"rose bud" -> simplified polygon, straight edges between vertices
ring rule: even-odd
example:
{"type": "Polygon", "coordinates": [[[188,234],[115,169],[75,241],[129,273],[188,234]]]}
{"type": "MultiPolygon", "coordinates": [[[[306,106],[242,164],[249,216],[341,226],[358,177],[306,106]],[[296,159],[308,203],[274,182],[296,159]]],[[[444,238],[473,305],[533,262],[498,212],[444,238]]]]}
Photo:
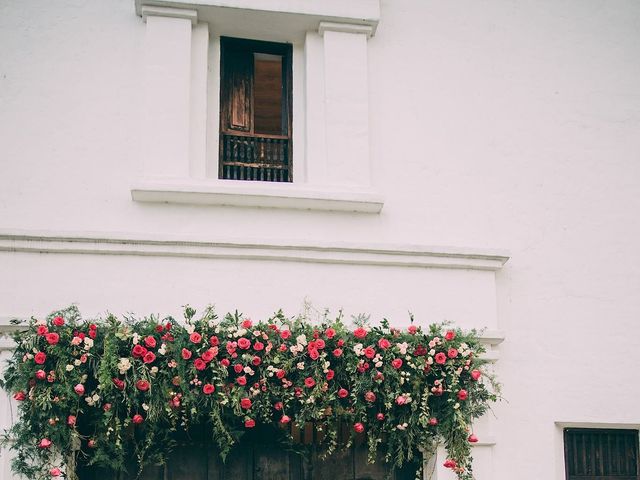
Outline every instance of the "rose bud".
{"type": "Polygon", "coordinates": [[[49,472],[52,477],[58,477],[62,475],[62,474],[61,470],[57,467],[53,467],[55,468],[51,468],[49,472]]]}
{"type": "Polygon", "coordinates": [[[14,399],[18,401],[23,401],[26,399],[26,395],[25,392],[21,391],[17,391],[13,396],[14,399]]]}
{"type": "Polygon", "coordinates": [[[255,427],[255,420],[251,419],[247,419],[245,422],[245,427],[247,428],[251,428],[255,427]]]}
{"type": "Polygon", "coordinates": [[[105,412],[109,412],[111,410],[112,404],[110,403],[106,403],[103,405],[103,409],[105,412]]]}
{"type": "Polygon", "coordinates": [[[466,400],[468,398],[468,394],[466,390],[462,389],[460,390],[459,390],[457,394],[457,398],[462,401],[466,400]]]}
{"type": "Polygon", "coordinates": [[[35,375],[37,379],[42,380],[44,380],[46,377],[46,372],[43,370],[41,369],[37,371],[35,375]]]}
{"type": "Polygon", "coordinates": [[[428,423],[430,426],[434,426],[438,425],[438,421],[437,418],[433,417],[431,417],[428,422],[428,423]]]}
{"type": "Polygon", "coordinates": [[[88,440],[87,444],[89,448],[95,448],[97,444],[96,440],[92,439],[88,440]]]}
{"type": "Polygon", "coordinates": [[[478,438],[474,435],[476,434],[471,434],[470,436],[469,434],[468,441],[471,443],[476,443],[478,442],[478,438]]]}
{"type": "Polygon", "coordinates": [[[52,444],[51,440],[50,440],[46,438],[42,438],[38,444],[38,448],[45,449],[46,449],[50,448],[52,444]]]}
{"type": "Polygon", "coordinates": [[[355,432],[357,433],[361,433],[364,432],[365,428],[363,424],[359,422],[356,422],[353,427],[355,432]]]}
{"type": "Polygon", "coordinates": [[[289,416],[285,415],[283,415],[280,420],[280,423],[285,424],[286,424],[290,423],[291,419],[289,416]]]}
{"type": "Polygon", "coordinates": [[[79,383],[74,388],[75,393],[81,396],[82,395],[85,393],[85,386],[79,383]]]}
{"type": "Polygon", "coordinates": [[[475,381],[476,381],[481,377],[482,373],[480,370],[475,369],[473,370],[472,370],[470,374],[472,379],[475,381]]]}
{"type": "Polygon", "coordinates": [[[71,426],[75,426],[76,425],[77,417],[74,415],[69,415],[67,419],[67,425],[71,426]]]}
{"type": "Polygon", "coordinates": [[[144,419],[141,414],[137,414],[132,417],[133,424],[140,424],[144,422],[144,419]]]}
{"type": "Polygon", "coordinates": [[[382,413],[378,413],[376,416],[377,420],[382,421],[385,419],[385,415],[382,413]]]}

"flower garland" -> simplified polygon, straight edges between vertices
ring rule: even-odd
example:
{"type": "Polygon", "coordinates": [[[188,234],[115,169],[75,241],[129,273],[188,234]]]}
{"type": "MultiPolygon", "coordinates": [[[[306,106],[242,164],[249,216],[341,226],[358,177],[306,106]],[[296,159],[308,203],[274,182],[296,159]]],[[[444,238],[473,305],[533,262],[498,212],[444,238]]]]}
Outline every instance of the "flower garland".
{"type": "Polygon", "coordinates": [[[478,440],[471,430],[471,421],[483,414],[497,397],[498,391],[480,356],[484,349],[475,331],[465,332],[439,324],[424,329],[412,323],[404,332],[389,326],[386,320],[374,328],[362,316],[355,319],[356,328],[350,330],[340,317],[315,324],[302,317],[288,319],[280,312],[268,320],[255,323],[235,312],[220,320],[210,307],[197,319],[193,308],[185,307],[185,323],[170,318],[119,319],[112,315],[102,320],[84,321],[74,306],[41,320],[31,319],[27,328],[13,334],[17,345],[1,383],[19,403],[20,417],[6,434],[16,452],[12,465],[13,471],[30,479],[77,478],[77,465],[105,466],[122,472],[134,457],[139,474],[145,465],[165,462],[178,434],[196,425],[207,425],[223,459],[243,431],[259,424],[302,425],[312,422],[324,431],[320,447],[328,455],[349,445],[355,436],[366,436],[371,462],[381,452],[392,469],[420,458],[423,452],[432,453],[441,441],[449,452],[445,464],[463,480],[471,479],[471,445],[478,440]],[[344,423],[351,425],[351,440],[345,445],[338,442],[337,432],[344,423]]]}

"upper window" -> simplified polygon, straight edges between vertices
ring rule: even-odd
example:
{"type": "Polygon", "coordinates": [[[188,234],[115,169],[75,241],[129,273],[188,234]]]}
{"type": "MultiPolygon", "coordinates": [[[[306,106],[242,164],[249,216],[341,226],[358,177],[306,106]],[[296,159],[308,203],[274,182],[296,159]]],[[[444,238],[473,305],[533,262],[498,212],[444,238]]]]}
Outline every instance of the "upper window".
{"type": "Polygon", "coordinates": [[[292,182],[291,107],[291,44],[285,44],[221,37],[221,91],[219,179],[285,182],[292,182]]]}
{"type": "Polygon", "coordinates": [[[564,433],[566,476],[567,480],[639,480],[640,476],[638,460],[638,430],[600,429],[589,429],[567,428],[564,433]]]}

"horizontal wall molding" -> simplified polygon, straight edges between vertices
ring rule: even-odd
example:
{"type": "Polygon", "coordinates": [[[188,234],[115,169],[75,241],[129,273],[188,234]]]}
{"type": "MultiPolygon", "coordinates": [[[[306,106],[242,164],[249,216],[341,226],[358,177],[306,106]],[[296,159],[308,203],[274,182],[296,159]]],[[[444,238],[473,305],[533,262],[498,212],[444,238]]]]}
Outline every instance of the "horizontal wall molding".
{"type": "Polygon", "coordinates": [[[85,232],[45,232],[0,230],[0,251],[9,252],[142,256],[256,260],[335,264],[485,270],[492,271],[499,270],[509,258],[505,252],[463,248],[441,247],[431,247],[412,245],[369,244],[322,242],[294,242],[269,240],[259,243],[228,239],[228,240],[209,241],[187,237],[176,237],[164,235],[143,235],[85,232]]]}

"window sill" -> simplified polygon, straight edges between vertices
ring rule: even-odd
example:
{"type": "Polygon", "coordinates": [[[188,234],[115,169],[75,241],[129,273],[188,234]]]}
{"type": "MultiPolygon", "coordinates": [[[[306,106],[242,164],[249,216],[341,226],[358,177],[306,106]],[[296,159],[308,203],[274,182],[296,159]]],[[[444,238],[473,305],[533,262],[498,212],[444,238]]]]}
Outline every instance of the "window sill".
{"type": "Polygon", "coordinates": [[[374,191],[357,188],[341,187],[331,188],[315,187],[310,185],[300,186],[295,184],[252,182],[227,180],[223,181],[196,181],[164,180],[152,181],[147,180],[137,182],[130,188],[133,201],[205,205],[308,210],[353,212],[378,214],[382,209],[385,199],[374,191]]]}

